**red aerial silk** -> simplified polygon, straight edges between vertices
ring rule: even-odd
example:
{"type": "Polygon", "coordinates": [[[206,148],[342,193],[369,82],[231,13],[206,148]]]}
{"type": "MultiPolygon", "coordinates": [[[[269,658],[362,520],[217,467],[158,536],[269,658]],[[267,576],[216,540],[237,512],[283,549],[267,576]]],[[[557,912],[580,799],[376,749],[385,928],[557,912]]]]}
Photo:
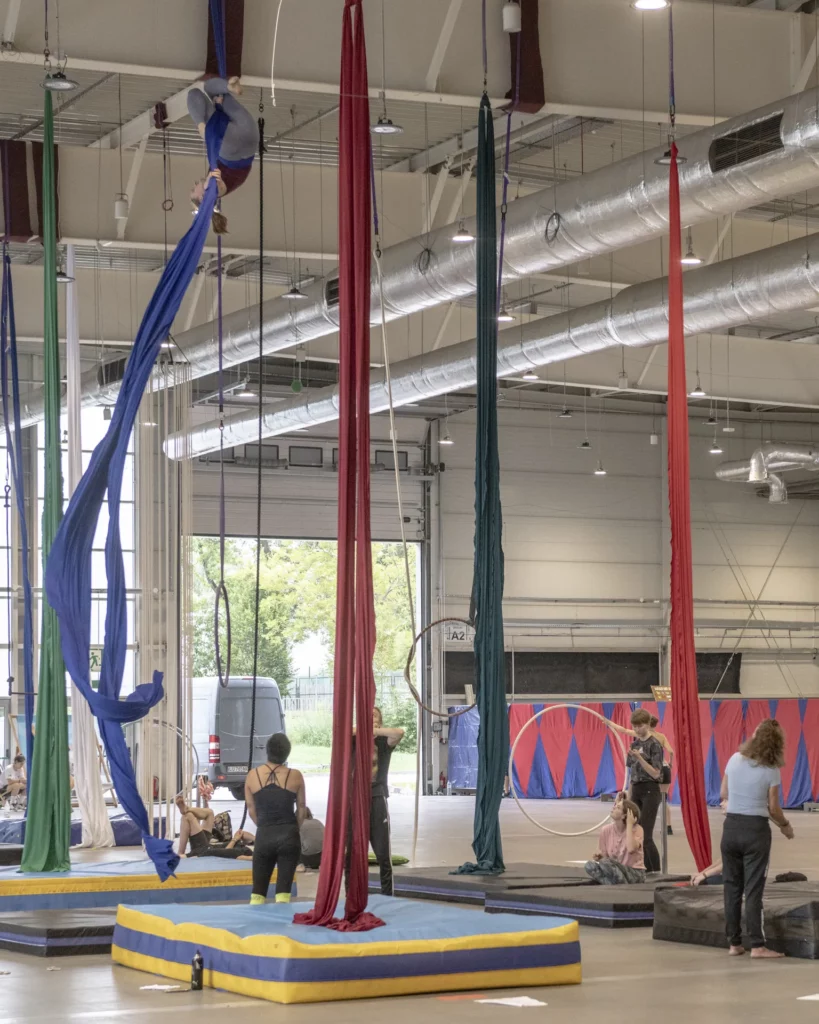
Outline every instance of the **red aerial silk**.
{"type": "Polygon", "coordinates": [[[341,930],[364,931],[384,923],[366,910],[368,895],[368,858],[375,689],[372,665],[375,647],[375,626],[370,524],[369,333],[371,258],[370,142],[367,63],[361,0],[345,0],[342,29],[339,135],[339,362],[340,396],[338,478],[338,560],[332,744],[329,801],[317,897],[313,911],[295,916],[295,923],[325,925],[341,930]],[[343,875],[348,827],[350,819],[352,840],[350,873],[344,920],[334,918],[343,875]],[[353,744],[353,710],[355,705],[357,743],[353,744]]]}
{"type": "Polygon", "coordinates": [[[670,225],[670,249],[668,291],[669,325],[668,358],[668,474],[671,539],[671,669],[672,705],[679,787],[685,831],[699,871],[711,864],[711,846],[702,755],[697,672],[695,655],[690,508],[689,436],[684,334],[679,182],[676,145],[672,141],[669,195],[670,225]]]}

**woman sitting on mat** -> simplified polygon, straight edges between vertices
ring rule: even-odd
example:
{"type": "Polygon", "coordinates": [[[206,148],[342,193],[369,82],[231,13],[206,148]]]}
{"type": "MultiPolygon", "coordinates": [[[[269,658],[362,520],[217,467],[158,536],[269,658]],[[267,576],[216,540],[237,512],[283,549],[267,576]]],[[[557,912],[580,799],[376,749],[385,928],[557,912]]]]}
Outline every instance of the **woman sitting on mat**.
{"type": "Polygon", "coordinates": [[[216,856],[228,859],[252,859],[252,851],[248,848],[253,845],[254,838],[252,834],[239,830],[228,843],[214,841],[214,813],[211,809],[188,806],[183,795],[179,794],[176,798],[176,805],[182,815],[179,838],[179,856],[194,857],[216,856]],[[190,842],[190,853],[185,852],[190,842]]]}
{"type": "MultiPolygon", "coordinates": [[[[188,111],[204,140],[207,122],[215,111],[215,105],[219,105],[230,120],[222,142],[217,168],[205,178],[195,182],[190,194],[191,201],[197,209],[203,200],[206,187],[210,178],[215,178],[220,199],[242,185],[249,175],[259,144],[259,134],[257,122],[250,113],[236,98],[242,91],[238,78],[233,77],[228,82],[220,78],[212,78],[205,81],[201,88],[195,87],[188,92],[187,101],[188,111]]],[[[221,212],[214,212],[211,225],[216,234],[227,234],[227,220],[221,212]]]]}
{"type": "Polygon", "coordinates": [[[617,797],[611,813],[612,821],[601,828],[598,851],[585,866],[586,873],[598,883],[608,885],[644,883],[646,875],[643,854],[643,831],[639,824],[640,813],[638,807],[621,792],[617,797]]]}
{"type": "Polygon", "coordinates": [[[763,926],[763,897],[771,849],[771,832],[768,819],[772,819],[787,839],[793,839],[794,832],[780,805],[781,768],[785,760],[785,736],[777,720],[765,720],[759,724],[752,736],[728,761],[721,787],[721,799],[725,804],[726,814],[721,844],[724,882],[725,921],[730,955],[742,955],[745,951],[742,941],[742,903],[744,894],[746,931],[751,941],[751,958],[778,958],[785,955],[766,948],[763,926]]]}
{"type": "Polygon", "coordinates": [[[273,871],[277,868],[276,903],[289,903],[294,875],[301,856],[300,827],[304,820],[306,808],[304,779],[300,771],[286,767],[286,763],[291,751],[290,741],[284,733],[276,733],[267,740],[267,763],[248,775],[245,785],[245,796],[248,812],[257,829],[253,858],[253,886],[250,904],[255,905],[265,904],[273,871]]]}

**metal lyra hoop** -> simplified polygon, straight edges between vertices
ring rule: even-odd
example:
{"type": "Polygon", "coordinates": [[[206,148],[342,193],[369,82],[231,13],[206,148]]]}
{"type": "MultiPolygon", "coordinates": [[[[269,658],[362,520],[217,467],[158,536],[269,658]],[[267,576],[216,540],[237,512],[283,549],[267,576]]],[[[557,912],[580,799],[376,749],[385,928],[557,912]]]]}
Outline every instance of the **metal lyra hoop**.
{"type": "MultiPolygon", "coordinates": [[[[529,719],[520,730],[510,751],[508,774],[511,793],[519,808],[527,819],[538,828],[550,834],[565,837],[575,837],[589,834],[600,828],[608,821],[610,814],[606,814],[602,821],[588,829],[576,832],[562,832],[548,827],[535,820],[524,808],[515,790],[513,771],[515,751],[525,730],[546,713],[561,708],[574,708],[592,715],[604,723],[610,730],[616,740],[625,763],[627,757],[627,753],[620,736],[612,722],[597,712],[582,705],[571,703],[563,703],[546,706],[529,719]]],[[[623,787],[624,791],[627,787],[628,775],[628,770],[626,766],[623,787]]]]}
{"type": "Polygon", "coordinates": [[[474,704],[453,713],[438,711],[424,704],[411,678],[411,669],[414,661],[417,645],[427,632],[435,627],[448,622],[458,623],[471,628],[474,624],[465,619],[453,617],[446,617],[430,622],[414,639],[407,660],[404,672],[404,679],[413,697],[421,709],[436,717],[452,719],[461,716],[473,708],[474,704]]]}

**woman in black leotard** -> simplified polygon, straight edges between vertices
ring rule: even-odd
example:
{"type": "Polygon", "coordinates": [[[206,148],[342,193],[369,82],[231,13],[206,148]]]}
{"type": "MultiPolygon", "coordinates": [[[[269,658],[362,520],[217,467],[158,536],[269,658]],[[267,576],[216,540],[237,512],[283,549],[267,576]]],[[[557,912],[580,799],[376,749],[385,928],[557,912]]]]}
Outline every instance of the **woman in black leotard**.
{"type": "Polygon", "coordinates": [[[253,853],[253,886],[250,904],[257,905],[265,903],[273,871],[277,868],[276,903],[289,903],[294,876],[301,852],[299,828],[305,816],[305,788],[303,776],[298,770],[287,768],[286,763],[291,751],[291,743],[283,732],[270,737],[267,742],[267,763],[250,774],[245,782],[245,796],[249,815],[257,826],[256,840],[253,853]]]}

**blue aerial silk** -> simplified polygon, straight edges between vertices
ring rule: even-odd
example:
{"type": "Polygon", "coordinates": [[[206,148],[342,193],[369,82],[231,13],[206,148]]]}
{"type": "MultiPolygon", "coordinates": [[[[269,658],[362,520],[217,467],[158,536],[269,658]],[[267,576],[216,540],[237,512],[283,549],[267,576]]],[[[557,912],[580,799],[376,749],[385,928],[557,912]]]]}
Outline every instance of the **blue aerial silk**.
{"type": "MultiPolygon", "coordinates": [[[[124,700],[120,699],[127,644],[126,590],[119,520],[122,479],[130,435],[161,344],[167,337],[201,257],[217,198],[217,182],[210,178],[197,215],[169,261],[144,314],[125,372],[109,429],[92,454],[90,463],[71,499],[52,546],[45,573],[45,593],[59,620],[63,655],[68,672],[98,720],[116,792],[127,813],[140,828],[145,845],[162,881],[172,875],[179,861],[170,840],[152,837],[148,813],[139,795],[122,725],[140,719],[163,698],[162,673],[154,671],[152,682],[139,685],[124,700]],[[107,489],[109,520],[105,551],[107,602],[103,653],[98,691],[92,690],[90,678],[91,568],[93,537],[107,489]]],[[[220,147],[229,119],[218,105],[206,124],[206,144],[210,168],[215,169],[220,147]]]]}
{"type": "MultiPolygon", "coordinates": [[[[29,545],[25,501],[19,376],[11,265],[7,241],[3,243],[2,298],[0,305],[0,380],[2,387],[2,403],[7,445],[7,458],[10,469],[18,514],[23,588],[23,682],[25,721],[26,753],[28,763],[27,786],[32,777],[34,738],[32,730],[35,710],[35,699],[33,665],[33,603],[29,564],[29,545]],[[10,412],[8,397],[8,364],[11,368],[12,407],[10,412]]],[[[8,182],[5,146],[3,156],[3,180],[8,182]]],[[[6,227],[8,232],[9,217],[7,204],[6,227]]],[[[3,190],[8,197],[9,190],[6,186],[3,190]]]]}
{"type": "Polygon", "coordinates": [[[227,80],[226,39],[224,25],[224,0],[210,0],[210,11],[219,76],[223,79],[227,80]]]}

